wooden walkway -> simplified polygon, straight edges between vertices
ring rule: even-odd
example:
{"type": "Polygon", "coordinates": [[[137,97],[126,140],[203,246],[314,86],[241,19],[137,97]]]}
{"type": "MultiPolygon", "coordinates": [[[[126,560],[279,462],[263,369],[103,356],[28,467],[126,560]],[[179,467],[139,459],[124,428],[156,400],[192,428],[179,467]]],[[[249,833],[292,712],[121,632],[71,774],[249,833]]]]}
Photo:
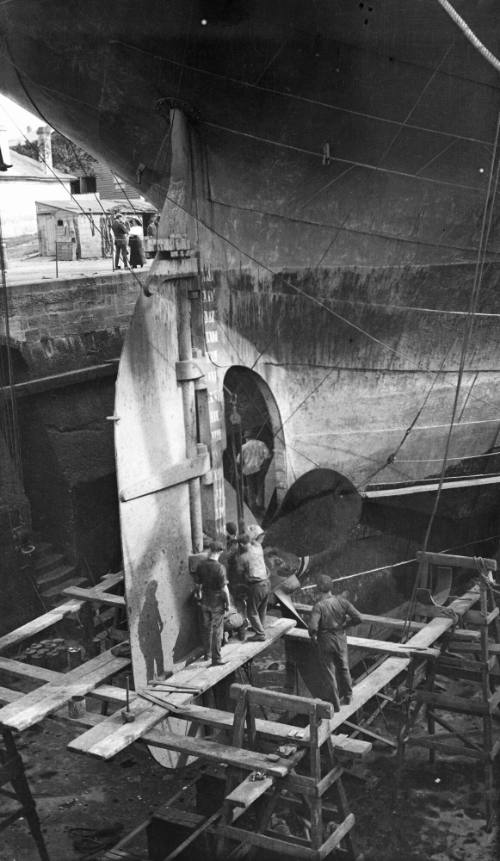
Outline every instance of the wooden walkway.
{"type": "MultiPolygon", "coordinates": [[[[404,644],[386,643],[387,649],[383,649],[382,641],[375,641],[374,652],[386,651],[389,653],[393,651],[393,646],[406,648],[409,657],[390,657],[377,667],[361,681],[353,686],[352,702],[348,705],[341,706],[331,721],[331,731],[333,732],[358,711],[386,686],[409,667],[411,660],[416,656],[429,657],[430,648],[451,628],[455,625],[456,617],[463,617],[479,601],[480,595],[479,588],[475,588],[452,602],[446,611],[449,615],[434,617],[430,622],[419,625],[419,630],[404,644]]],[[[348,637],[348,642],[352,645],[361,645],[365,650],[370,648],[370,639],[348,637]]],[[[307,639],[309,636],[307,630],[294,630],[287,635],[293,638],[307,639]]],[[[431,650],[439,655],[440,649],[431,650]]]]}
{"type": "MultiPolygon", "coordinates": [[[[196,660],[180,669],[166,681],[131,694],[130,706],[134,722],[124,723],[120,709],[110,716],[80,722],[92,726],[69,744],[70,749],[108,760],[138,739],[159,745],[162,729],[153,730],[168,714],[196,721],[196,699],[261,653],[282,636],[303,640],[308,638],[307,630],[295,629],[295,620],[268,618],[266,642],[232,643],[224,648],[225,665],[211,668],[205,661],[196,660]]],[[[12,730],[22,731],[57,712],[75,696],[89,694],[122,706],[125,701],[125,691],[104,682],[116,673],[130,666],[129,658],[115,657],[110,650],[67,673],[59,673],[6,658],[0,658],[0,669],[44,683],[34,691],[21,696],[5,687],[0,688],[0,695],[7,703],[0,711],[0,723],[12,730]]],[[[342,707],[330,720],[329,732],[333,733],[390,682],[407,669],[413,656],[426,657],[440,655],[434,644],[454,625],[453,615],[436,617],[427,623],[413,623],[412,628],[416,631],[406,644],[400,644],[367,638],[348,637],[349,644],[376,652],[388,653],[389,657],[354,687],[352,703],[342,707]]],[[[110,596],[105,593],[120,581],[122,575],[108,575],[100,585],[88,590],[89,595],[68,602],[0,639],[0,650],[4,650],[39,632],[80,608],[85,600],[114,604],[116,596],[110,596]]],[[[479,599],[479,591],[474,589],[453,602],[449,609],[459,616],[465,616],[479,599]]],[[[229,712],[215,720],[219,727],[231,719],[229,712]]],[[[375,623],[385,618],[373,616],[369,619],[375,623]]],[[[402,624],[401,620],[391,620],[395,626],[402,624]]]]}
{"type": "MultiPolygon", "coordinates": [[[[130,666],[130,659],[110,650],[64,674],[0,655],[0,670],[34,682],[40,686],[26,695],[0,686],[0,700],[7,704],[0,710],[0,727],[21,732],[52,715],[66,718],[85,730],[68,744],[70,750],[108,760],[135,742],[179,753],[182,764],[192,756],[226,765],[228,775],[259,771],[265,776],[260,786],[248,777],[238,786],[228,781],[223,820],[221,812],[207,821],[220,838],[278,850],[283,854],[319,861],[342,842],[353,848],[350,833],[355,821],[347,806],[340,779],[345,762],[368,755],[372,744],[349,736],[339,731],[343,724],[351,728],[350,718],[406,670],[425,666],[425,659],[441,659],[444,635],[454,627],[453,640],[475,650],[479,647],[477,631],[456,629],[457,620],[474,621],[481,590],[476,586],[444,609],[435,607],[435,617],[426,622],[410,622],[411,638],[404,644],[371,637],[348,636],[349,645],[385,658],[353,687],[352,702],[335,713],[330,703],[234,684],[240,695],[235,711],[214,708],[201,703],[200,698],[283,637],[303,643],[309,638],[307,630],[296,626],[296,619],[268,617],[265,641],[232,642],[223,649],[224,664],[214,667],[200,658],[182,663],[169,678],[151,680],[146,688],[131,693],[128,712],[124,715],[125,691],[108,683],[112,676],[130,666]],[[265,811],[282,790],[302,793],[316,816],[315,836],[307,851],[299,837],[289,842],[267,832],[265,811]],[[249,710],[244,721],[240,710],[245,697],[260,705],[274,707],[285,702],[289,713],[309,714],[310,724],[302,729],[291,723],[258,718],[249,710]],[[321,795],[337,783],[344,820],[324,843],[321,822],[321,795]],[[119,707],[109,716],[88,712],[71,721],[65,707],[74,696],[93,696],[119,707]],[[250,830],[234,825],[243,811],[236,802],[249,806],[261,798],[261,828],[250,830]],[[322,776],[319,750],[324,743],[328,747],[330,770],[322,776]],[[276,745],[274,754],[260,752],[270,748],[254,744],[257,737],[276,745]],[[295,767],[311,758],[312,775],[305,775],[295,767]],[[172,731],[171,718],[179,719],[181,732],[172,731]],[[294,752],[291,756],[284,753],[283,743],[294,752]],[[216,733],[209,738],[204,733],[207,727],[216,733]],[[245,725],[249,743],[245,748],[245,725]]],[[[86,601],[117,607],[124,605],[124,599],[108,591],[121,581],[121,575],[110,575],[92,589],[71,589],[68,602],[0,639],[0,653],[15,646],[80,609],[86,601]]],[[[383,627],[402,628],[405,621],[389,617],[367,616],[363,620],[383,627]]],[[[196,831],[185,841],[186,845],[196,837],[196,831]]]]}
{"type": "MultiPolygon", "coordinates": [[[[269,616],[266,631],[267,640],[260,642],[232,643],[223,648],[224,665],[212,667],[205,661],[195,661],[179,671],[165,681],[165,689],[160,690],[159,686],[150,687],[145,691],[139,691],[131,702],[130,709],[134,716],[134,722],[124,724],[120,713],[115,713],[81,736],[70,742],[69,747],[73,750],[90,754],[107,760],[141,737],[169,714],[178,714],[178,709],[184,707],[237,670],[241,666],[261,653],[295,626],[295,621],[286,619],[274,619],[269,616]]],[[[0,723],[2,720],[2,713],[0,709],[0,723]]]]}

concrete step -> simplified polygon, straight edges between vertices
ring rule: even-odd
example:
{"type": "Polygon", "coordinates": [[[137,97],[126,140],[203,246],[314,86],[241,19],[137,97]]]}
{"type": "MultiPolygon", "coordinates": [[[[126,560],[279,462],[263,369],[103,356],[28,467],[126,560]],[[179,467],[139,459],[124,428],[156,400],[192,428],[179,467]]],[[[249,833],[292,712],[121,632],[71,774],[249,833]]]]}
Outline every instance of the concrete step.
{"type": "Polygon", "coordinates": [[[63,589],[72,586],[87,586],[89,581],[84,577],[76,577],[74,578],[65,580],[58,585],[52,587],[47,589],[41,590],[42,597],[48,600],[56,599],[61,597],[63,589]]]}
{"type": "Polygon", "coordinates": [[[33,539],[33,543],[35,544],[37,552],[40,556],[46,553],[54,552],[54,548],[53,544],[44,540],[37,540],[36,534],[33,539]]]}
{"type": "Polygon", "coordinates": [[[37,585],[42,588],[47,589],[58,584],[68,585],[64,582],[76,574],[76,569],[74,565],[68,564],[63,564],[52,568],[39,575],[36,574],[37,585]]]}
{"type": "Polygon", "coordinates": [[[57,567],[65,561],[63,554],[54,551],[50,553],[47,552],[37,556],[35,560],[35,572],[40,574],[50,569],[57,567]]]}

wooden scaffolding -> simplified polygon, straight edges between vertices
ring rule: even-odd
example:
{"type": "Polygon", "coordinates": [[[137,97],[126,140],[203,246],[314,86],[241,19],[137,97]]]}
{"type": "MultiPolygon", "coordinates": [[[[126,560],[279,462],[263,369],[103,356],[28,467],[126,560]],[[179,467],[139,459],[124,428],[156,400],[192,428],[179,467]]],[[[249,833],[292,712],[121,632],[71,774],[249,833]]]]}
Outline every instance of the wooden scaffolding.
{"type": "Polygon", "coordinates": [[[493,573],[497,567],[495,560],[473,558],[431,553],[419,553],[420,582],[427,584],[432,576],[432,568],[437,566],[474,572],[479,583],[462,597],[441,605],[417,603],[414,615],[433,619],[430,624],[439,623],[439,617],[448,617],[452,622],[448,635],[443,641],[439,657],[415,662],[409,670],[404,713],[398,739],[399,775],[403,767],[405,750],[409,744],[429,748],[430,761],[434,762],[437,753],[473,758],[483,764],[485,785],[485,813],[487,830],[492,828],[494,809],[494,761],[500,750],[500,741],[494,738],[493,715],[500,702],[499,672],[500,636],[499,609],[495,599],[493,573]],[[442,685],[448,680],[466,680],[476,685],[474,696],[465,698],[450,694],[442,685]],[[461,730],[444,715],[476,716],[479,720],[482,728],[477,732],[461,730]],[[425,712],[427,732],[416,732],[416,722],[423,708],[425,712]],[[470,609],[477,602],[480,609],[470,609]],[[435,684],[439,675],[440,685],[435,684]],[[442,731],[436,732],[437,725],[442,731]]]}
{"type": "MultiPolygon", "coordinates": [[[[129,670],[130,658],[112,648],[64,674],[1,655],[0,669],[32,681],[39,687],[26,694],[0,686],[0,700],[7,703],[0,711],[0,725],[9,732],[25,730],[52,714],[63,718],[86,730],[71,741],[68,748],[107,760],[137,741],[180,754],[185,763],[190,756],[226,768],[225,792],[218,810],[207,816],[192,816],[189,833],[167,858],[172,861],[204,834],[224,858],[240,844],[277,851],[283,856],[323,859],[339,846],[353,859],[357,858],[352,832],[354,821],[341,780],[346,763],[367,756],[371,742],[349,737],[344,731],[356,713],[387,687],[408,675],[412,705],[429,707],[427,737],[434,741],[433,750],[445,742],[434,726],[446,727],[440,712],[455,704],[443,699],[432,680],[446,668],[457,671],[455,654],[460,654],[460,671],[477,674],[483,699],[467,705],[483,718],[484,738],[480,745],[469,745],[487,765],[488,792],[492,791],[492,761],[498,749],[492,738],[491,717],[500,697],[492,688],[497,680],[498,614],[486,573],[478,572],[479,583],[446,607],[420,608],[420,621],[363,615],[364,621],[375,623],[395,632],[408,628],[412,636],[404,644],[373,638],[348,637],[348,644],[361,647],[379,658],[375,667],[354,685],[352,703],[333,713],[328,702],[257,688],[252,684],[230,686],[236,707],[215,708],[211,688],[235,679],[235,674],[281,637],[302,642],[308,639],[308,630],[297,628],[294,620],[268,617],[266,642],[232,643],[225,648],[226,664],[212,669],[196,658],[177,666],[173,676],[163,682],[132,693],[125,718],[126,691],[110,683],[115,675],[129,670]],[[311,830],[307,836],[274,834],[271,813],[281,801],[307,809],[311,830]],[[66,706],[74,696],[90,696],[103,702],[103,713],[89,712],[69,719],[66,706]],[[264,708],[308,717],[308,725],[302,728],[290,721],[257,716],[255,710],[264,708]],[[190,728],[186,735],[171,731],[165,719],[170,716],[187,721],[190,728]],[[423,689],[414,687],[418,674],[427,681],[423,689]],[[489,630],[494,631],[495,643],[490,643],[489,630]],[[116,710],[106,715],[107,706],[116,710]]],[[[97,586],[71,595],[65,604],[0,639],[1,653],[34,636],[68,615],[92,605],[123,607],[125,600],[111,591],[120,583],[121,575],[110,575],[97,586]]],[[[477,562],[467,557],[450,557],[437,554],[437,564],[477,570],[477,562]]],[[[412,740],[413,726],[408,721],[399,737],[400,762],[407,744],[412,740]]],[[[177,822],[179,811],[167,804],[165,817],[177,822]]],[[[488,572],[495,569],[494,560],[486,560],[488,572]]]]}

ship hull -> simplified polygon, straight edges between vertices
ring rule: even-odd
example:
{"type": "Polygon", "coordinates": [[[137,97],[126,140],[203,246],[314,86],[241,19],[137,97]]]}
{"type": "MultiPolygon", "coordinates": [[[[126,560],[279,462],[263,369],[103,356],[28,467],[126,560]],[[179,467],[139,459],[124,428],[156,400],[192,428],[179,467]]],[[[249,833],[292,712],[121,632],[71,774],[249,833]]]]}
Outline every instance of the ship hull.
{"type": "MultiPolygon", "coordinates": [[[[272,453],[264,501],[273,508],[269,535],[299,554],[329,549],[342,575],[372,566],[387,571],[420,546],[433,503],[426,495],[395,512],[368,510],[362,499],[374,489],[411,487],[440,474],[446,452],[446,477],[493,474],[498,471],[500,353],[498,341],[500,243],[496,227],[499,210],[492,193],[498,164],[497,123],[500,101],[498,76],[432,0],[410,4],[387,0],[381,6],[345,2],[206,3],[150,2],[146,12],[135,4],[58,2],[43,4],[26,1],[0,6],[0,19],[6,36],[0,63],[3,90],[97,155],[162,209],[160,236],[167,250],[154,262],[147,295],[140,295],[121,361],[116,400],[117,471],[121,493],[193,456],[193,442],[207,446],[212,470],[201,477],[200,502],[205,532],[222,533],[224,519],[223,453],[228,444],[227,379],[249,400],[262,400],[272,453]],[[323,531],[300,530],[301,510],[326,470],[330,476],[323,531]],[[187,360],[178,343],[185,315],[178,301],[182,294],[190,307],[190,346],[200,374],[185,381],[176,365],[187,360]],[[171,234],[181,237],[188,254],[180,263],[172,254],[171,234]],[[370,539],[371,555],[360,566],[358,539],[370,539]]],[[[157,483],[156,491],[120,501],[125,571],[136,683],[173,666],[193,645],[193,614],[187,558],[194,545],[192,485],[157,483]],[[159,617],[166,624],[150,634],[159,617]]],[[[491,490],[454,498],[442,519],[476,523],[456,537],[465,544],[490,535],[498,496],[491,490]]],[[[499,32],[493,2],[483,0],[475,11],[474,29],[494,50],[499,32]]],[[[397,581],[385,595],[392,604],[405,591],[397,581]]],[[[251,405],[242,420],[259,432],[251,405]]]]}

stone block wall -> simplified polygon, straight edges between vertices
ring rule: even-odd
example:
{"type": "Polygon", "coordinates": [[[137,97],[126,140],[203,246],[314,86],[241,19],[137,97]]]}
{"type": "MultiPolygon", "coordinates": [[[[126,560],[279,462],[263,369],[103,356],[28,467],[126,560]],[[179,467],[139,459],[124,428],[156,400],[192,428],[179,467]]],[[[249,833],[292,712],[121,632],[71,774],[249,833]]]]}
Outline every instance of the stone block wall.
{"type": "Polygon", "coordinates": [[[119,357],[124,336],[140,289],[136,280],[129,272],[110,275],[16,285],[10,289],[10,328],[12,343],[20,352],[27,366],[27,378],[45,376],[101,363],[119,357]]]}
{"type": "MultiPolygon", "coordinates": [[[[135,278],[128,272],[91,277],[42,281],[10,287],[10,331],[15,383],[28,383],[18,389],[17,405],[25,494],[19,493],[26,501],[23,518],[40,537],[66,553],[68,560],[89,566],[96,577],[119,564],[120,546],[113,435],[113,422],[106,420],[114,411],[114,387],[116,364],[140,288],[135,278]],[[70,374],[87,368],[88,374],[70,374]]],[[[10,566],[0,560],[3,588],[8,588],[10,566]]],[[[11,529],[7,527],[14,512],[13,508],[5,529],[6,550],[12,551],[11,529]]],[[[5,352],[5,338],[0,335],[1,349],[5,352]]]]}

